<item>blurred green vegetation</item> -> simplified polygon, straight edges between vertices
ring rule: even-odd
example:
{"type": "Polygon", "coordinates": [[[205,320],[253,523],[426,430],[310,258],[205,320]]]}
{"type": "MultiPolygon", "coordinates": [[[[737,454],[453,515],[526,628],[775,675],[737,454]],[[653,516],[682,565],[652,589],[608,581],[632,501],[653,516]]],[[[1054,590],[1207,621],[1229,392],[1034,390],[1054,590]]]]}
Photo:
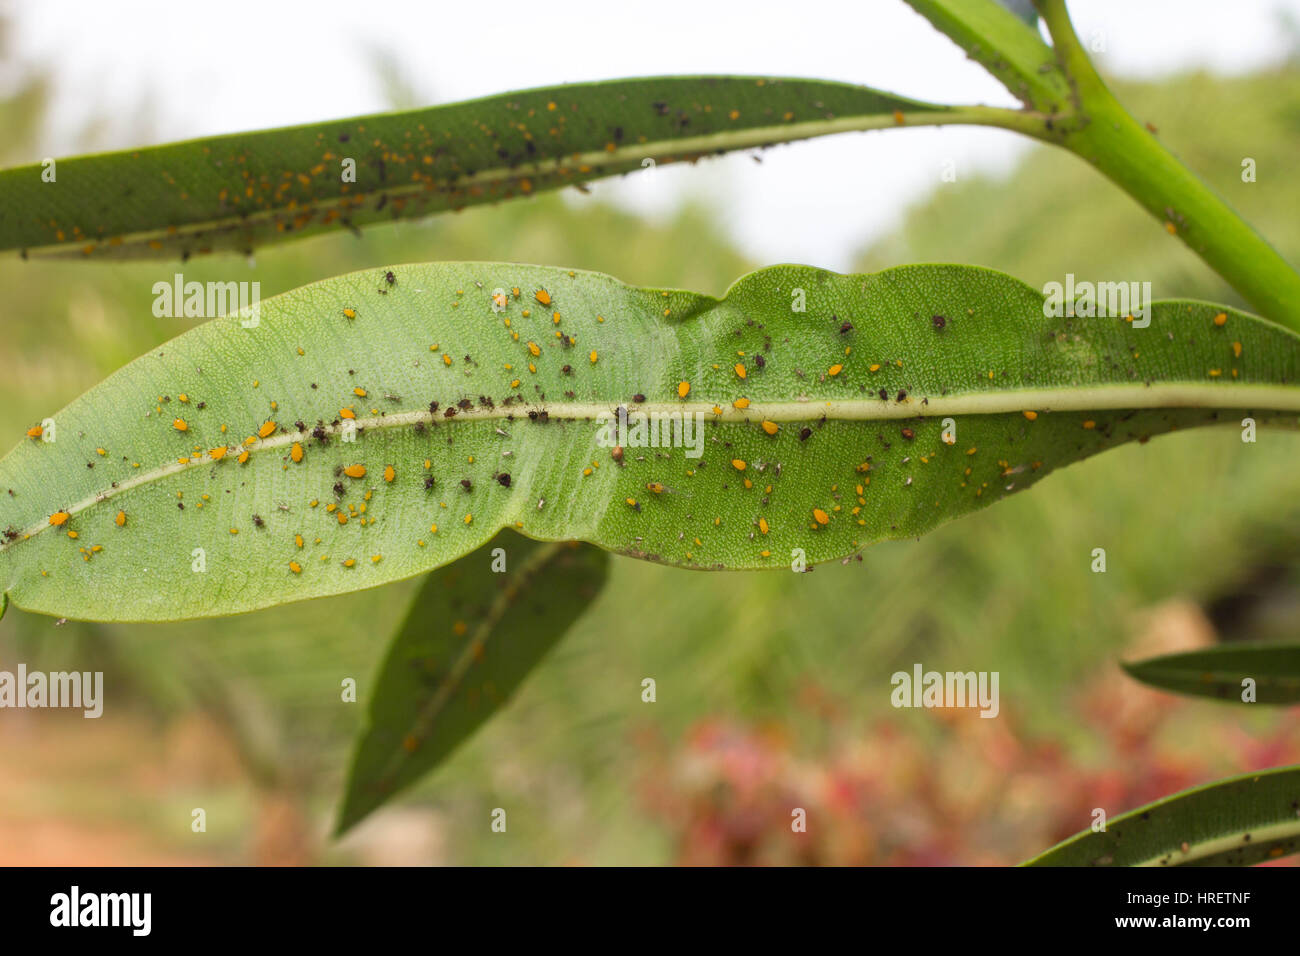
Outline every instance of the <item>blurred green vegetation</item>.
{"type": "MultiPolygon", "coordinates": [[[[1088,760],[1095,746],[1062,706],[1086,675],[1109,665],[1134,634],[1136,611],[1174,596],[1209,602],[1246,582],[1262,564],[1292,561],[1300,500],[1300,435],[1266,430],[1249,446],[1233,426],[1124,447],[1054,475],[1034,489],[917,541],[879,545],[857,560],[804,574],[700,574],[615,558],[608,589],[502,714],[403,802],[434,816],[444,843],[437,859],[459,863],[657,863],[673,859],[673,833],[647,815],[637,793],[643,732],[671,741],[712,715],[785,723],[801,748],[815,754],[826,726],[795,701],[810,687],[846,706],[854,724],[886,720],[922,736],[932,732],[933,715],[889,708],[889,674],[921,661],[927,669],[1000,670],[1003,711],[1088,760]],[[491,835],[488,816],[495,806],[509,810],[509,838],[491,835]],[[1107,549],[1108,573],[1090,573],[1093,548],[1107,549]],[[642,678],[657,679],[658,702],[641,703],[642,678]]],[[[161,625],[64,625],[11,610],[0,628],[0,665],[22,659],[33,669],[105,669],[109,697],[104,724],[125,709],[166,726],[202,709],[227,728],[249,767],[248,782],[217,792],[164,791],[146,811],[99,794],[93,813],[126,820],[150,815],[162,840],[187,847],[190,805],[209,807],[209,850],[232,862],[249,859],[256,791],[286,793],[302,804],[327,861],[356,859],[355,844],[323,844],[363,705],[340,702],[341,680],[356,677],[363,702],[384,649],[418,581],[227,619],[161,625]]],[[[400,262],[444,259],[529,261],[605,271],[627,281],[719,293],[752,266],[718,231],[707,206],[693,202],[656,225],[574,193],[259,251],[254,265],[230,258],[127,265],[0,261],[0,433],[17,443],[23,431],[137,355],[186,330],[183,321],[152,316],[152,284],[182,270],[188,280],[258,279],[264,297],[328,275],[400,262]]],[[[1151,279],[1157,295],[1196,296],[1240,305],[1232,291],[1126,197],[1072,156],[1037,147],[1006,180],[974,178],[940,186],[895,235],[863,251],[863,270],[911,261],[959,261],[999,268],[1038,286],[1072,271],[1079,279],[1151,279]]],[[[1300,69],[1293,66],[1234,80],[1194,74],[1153,85],[1116,84],[1121,99],[1295,261],[1300,260],[1300,182],[1288,174],[1300,145],[1300,69]],[[1240,183],[1243,156],[1257,159],[1258,183],[1240,183]]],[[[11,163],[37,158],[46,81],[37,75],[0,105],[0,161],[11,163]]],[[[1253,713],[1232,718],[1262,727],[1274,716],[1253,713]]]]}

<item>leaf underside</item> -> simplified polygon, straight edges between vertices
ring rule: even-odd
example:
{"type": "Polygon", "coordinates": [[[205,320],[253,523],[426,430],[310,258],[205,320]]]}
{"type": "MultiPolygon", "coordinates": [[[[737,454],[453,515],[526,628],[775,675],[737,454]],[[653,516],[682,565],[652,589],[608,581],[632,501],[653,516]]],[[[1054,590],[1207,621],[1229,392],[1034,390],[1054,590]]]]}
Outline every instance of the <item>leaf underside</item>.
{"type": "Polygon", "coordinates": [[[367,726],[359,739],[335,833],[342,833],[439,764],[507,701],[526,675],[561,638],[601,590],[607,573],[609,554],[589,545],[573,543],[542,543],[505,532],[477,552],[430,575],[414,599],[406,619],[388,651],[370,697],[367,726]],[[491,570],[494,549],[502,548],[507,567],[499,574],[491,570]]]}
{"type": "Polygon", "coordinates": [[[124,367],[53,416],[56,441],[27,438],[0,462],[0,586],[20,608],[73,618],[158,621],[219,615],[369,587],[428,571],[470,553],[507,526],[539,540],[583,540],[628,555],[694,569],[776,569],[846,557],[877,540],[908,538],[1030,486],[1052,470],[1105,449],[1177,428],[1254,418],[1296,424],[1300,339],[1286,330],[1241,313],[1193,301],[1155,303],[1149,328],[1135,329],[1122,318],[1045,317],[1041,293],[1004,274],[967,266],[910,266],[854,277],[796,265],[763,269],[739,280],[722,300],[685,292],[630,288],[607,276],[548,267],[486,263],[437,263],[355,273],[322,281],[262,302],[256,328],[231,315],[199,326],[124,367]],[[619,461],[603,421],[618,408],[701,421],[699,449],[644,446],[629,433],[619,461]]]}
{"type": "Polygon", "coordinates": [[[1105,832],[1083,831],[1026,863],[1033,866],[1231,866],[1252,865],[1300,852],[1300,768],[1290,767],[1243,775],[1175,794],[1108,821],[1105,832]]]}
{"type": "Polygon", "coordinates": [[[1148,685],[1173,692],[1236,703],[1253,703],[1284,705],[1300,703],[1300,644],[1233,645],[1227,644],[1203,650],[1164,656],[1121,665],[1130,676],[1148,685]],[[1252,701],[1243,701],[1246,679],[1253,681],[1254,696],[1252,701]]]}
{"type": "Polygon", "coordinates": [[[0,171],[0,250],[22,250],[24,254],[87,257],[183,257],[213,251],[249,252],[266,243],[337,229],[414,217],[522,196],[667,163],[849,130],[893,126],[906,115],[928,123],[952,110],[860,86],[817,80],[721,76],[632,79],[527,90],[420,110],[390,113],[59,160],[49,183],[45,166],[36,164],[0,171]],[[354,181],[344,180],[346,161],[354,163],[354,181]]]}

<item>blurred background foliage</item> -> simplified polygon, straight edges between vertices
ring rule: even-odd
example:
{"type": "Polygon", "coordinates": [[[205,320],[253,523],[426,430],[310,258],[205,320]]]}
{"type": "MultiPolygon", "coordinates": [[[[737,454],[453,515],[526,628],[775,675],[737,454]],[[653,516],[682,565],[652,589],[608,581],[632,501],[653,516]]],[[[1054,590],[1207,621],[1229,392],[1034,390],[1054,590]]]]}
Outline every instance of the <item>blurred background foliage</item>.
{"type": "MultiPolygon", "coordinates": [[[[1300,760],[1298,710],[1252,710],[1178,699],[1133,685],[1113,666],[1117,657],[1196,647],[1218,640],[1293,638],[1300,615],[1296,531],[1300,517],[1299,435],[1267,430],[1250,446],[1229,426],[1121,448],[1052,476],[1035,489],[916,541],[877,545],[857,560],[805,574],[705,574],[616,559],[608,589],[499,716],[422,786],[335,845],[326,836],[363,705],[340,701],[341,681],[356,678],[362,698],[417,582],[218,620],[159,625],[62,624],[12,610],[0,626],[0,668],[105,670],[106,716],[95,722],[51,711],[0,714],[0,863],[674,863],[1013,863],[1090,824],[1094,806],[1113,814],[1171,791],[1236,771],[1300,760]],[[1002,716],[891,709],[889,674],[919,662],[931,670],[999,670],[1002,716]],[[790,833],[791,808],[808,810],[809,834],[790,833]],[[490,833],[492,808],[508,809],[508,834],[490,833]],[[657,679],[657,703],[641,702],[642,678],[657,679]],[[1107,573],[1089,572],[1096,547],[1107,549],[1107,573]],[[207,833],[190,832],[194,807],[206,809],[207,833]]],[[[0,431],[6,451],[28,426],[187,325],[151,315],[152,283],[183,270],[187,280],[259,280],[264,297],[337,273],[401,262],[444,259],[529,261],[605,271],[629,282],[719,293],[751,267],[717,226],[706,195],[655,223],[575,193],[261,250],[252,264],[230,258],[124,265],[0,261],[0,431]]],[[[1151,279],[1157,296],[1193,296],[1242,305],[1226,285],[1126,197],[1069,154],[1037,147],[1007,178],[942,181],[894,234],[861,250],[860,270],[919,261],[960,261],[1003,269],[1037,286],[1072,272],[1080,279],[1151,279]]],[[[1231,80],[1197,73],[1142,85],[1115,83],[1122,101],[1294,261],[1300,261],[1300,182],[1291,174],[1300,144],[1300,62],[1231,80]],[[1242,157],[1258,161],[1258,183],[1240,182],[1242,157]]],[[[49,87],[45,73],[0,55],[8,83],[0,94],[0,164],[38,161],[49,87]]],[[[375,58],[395,106],[409,106],[409,90],[375,58]]],[[[151,141],[145,108],[127,128],[128,141],[151,141]]],[[[99,128],[85,130],[86,149],[104,141],[99,128]]],[[[874,137],[862,149],[889,149],[888,137],[874,137]]]]}

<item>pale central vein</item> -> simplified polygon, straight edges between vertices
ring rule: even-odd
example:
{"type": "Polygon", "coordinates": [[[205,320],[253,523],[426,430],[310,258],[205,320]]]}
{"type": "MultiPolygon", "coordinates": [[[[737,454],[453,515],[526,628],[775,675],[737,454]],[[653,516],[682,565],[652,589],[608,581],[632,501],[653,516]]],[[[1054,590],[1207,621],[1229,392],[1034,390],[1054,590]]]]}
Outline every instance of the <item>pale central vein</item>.
{"type": "MultiPolygon", "coordinates": [[[[873,398],[833,400],[806,399],[792,402],[752,403],[744,408],[706,402],[658,402],[623,405],[631,416],[661,417],[700,414],[707,422],[732,423],[892,420],[1032,411],[1039,413],[1169,408],[1249,409],[1300,413],[1300,386],[1184,382],[1147,385],[1140,383],[1016,390],[941,396],[908,395],[902,401],[873,398]]],[[[423,409],[349,421],[357,431],[486,420],[522,420],[544,413],[549,421],[593,421],[613,419],[620,403],[569,402],[455,409],[453,418],[423,409]]],[[[183,462],[174,461],[142,473],[63,509],[71,516],[132,489],[192,468],[217,463],[200,453],[183,462]]],[[[273,450],[312,439],[312,430],[279,433],[246,447],[250,454],[273,450]]],[[[52,526],[37,523],[15,540],[0,545],[1,552],[52,526]]],[[[328,435],[339,435],[345,428],[343,423],[324,427],[328,435]]]]}

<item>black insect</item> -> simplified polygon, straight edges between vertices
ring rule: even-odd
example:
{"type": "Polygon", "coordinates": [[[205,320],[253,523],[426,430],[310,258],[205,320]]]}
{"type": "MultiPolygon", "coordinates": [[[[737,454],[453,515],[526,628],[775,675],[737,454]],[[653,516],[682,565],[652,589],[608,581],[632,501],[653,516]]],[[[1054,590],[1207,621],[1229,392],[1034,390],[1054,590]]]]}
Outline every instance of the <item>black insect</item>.
{"type": "Polygon", "coordinates": [[[259,528],[264,527],[264,520],[261,516],[257,514],[253,514],[252,519],[255,526],[259,528]]]}
{"type": "Polygon", "coordinates": [[[425,490],[430,490],[434,488],[436,482],[434,477],[430,475],[424,478],[424,486],[425,490]]]}
{"type": "Polygon", "coordinates": [[[944,329],[947,323],[946,317],[939,315],[932,315],[931,320],[933,325],[936,330],[940,330],[944,329]]]}
{"type": "Polygon", "coordinates": [[[466,492],[472,492],[473,488],[472,481],[466,477],[465,479],[461,479],[460,484],[466,492]]]}
{"type": "Polygon", "coordinates": [[[511,477],[509,473],[502,473],[495,476],[497,482],[502,486],[508,488],[511,486],[511,477]]]}

